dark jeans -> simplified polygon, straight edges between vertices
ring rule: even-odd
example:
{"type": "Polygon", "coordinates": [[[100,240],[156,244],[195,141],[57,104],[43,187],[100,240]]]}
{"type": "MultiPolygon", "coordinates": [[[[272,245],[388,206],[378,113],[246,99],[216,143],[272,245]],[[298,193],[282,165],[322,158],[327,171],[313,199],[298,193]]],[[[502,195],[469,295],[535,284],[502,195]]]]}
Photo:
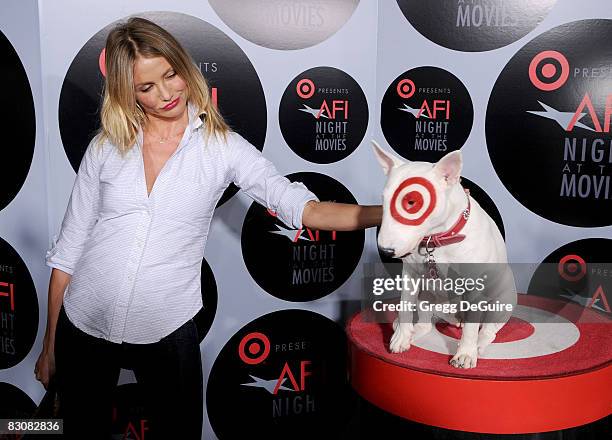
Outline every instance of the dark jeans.
{"type": "Polygon", "coordinates": [[[194,322],[190,320],[157,343],[145,344],[114,343],[85,334],[71,323],[62,306],[56,330],[55,352],[58,389],[64,424],[64,438],[75,439],[109,439],[111,434],[112,408],[112,396],[122,367],[132,369],[144,392],[145,412],[150,415],[144,440],[164,439],[201,440],[203,409],[203,386],[202,369],[197,329],[194,322]]]}

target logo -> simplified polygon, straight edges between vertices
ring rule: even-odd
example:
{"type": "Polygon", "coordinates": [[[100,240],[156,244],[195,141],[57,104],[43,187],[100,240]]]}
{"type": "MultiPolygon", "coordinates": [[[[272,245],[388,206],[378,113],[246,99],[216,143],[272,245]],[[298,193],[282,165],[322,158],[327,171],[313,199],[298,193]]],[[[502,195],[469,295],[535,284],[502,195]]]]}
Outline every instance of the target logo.
{"type": "Polygon", "coordinates": [[[434,209],[436,205],[436,192],[432,183],[428,180],[422,177],[413,177],[405,180],[398,186],[393,195],[390,203],[391,215],[397,221],[405,225],[420,225],[427,219],[434,209]]]}
{"type": "Polygon", "coordinates": [[[340,438],[339,434],[352,412],[349,386],[346,375],[346,340],[344,330],[334,322],[319,314],[303,310],[294,309],[274,312],[260,317],[249,323],[233,335],[221,350],[211,369],[206,392],[208,416],[217,438],[239,438],[252,437],[254,426],[269,439],[295,438],[297,433],[299,438],[340,438]],[[240,414],[240,423],[236,423],[236,419],[227,414],[240,414]]]}
{"type": "MultiPolygon", "coordinates": [[[[261,151],[265,141],[267,121],[267,112],[265,98],[260,80],[252,64],[244,52],[230,37],[214,26],[193,16],[172,12],[146,12],[139,15],[156,23],[174,35],[188,52],[210,85],[211,98],[232,129],[241,135],[261,151]],[[215,40],[215,44],[208,43],[215,40]]],[[[96,33],[79,51],[69,67],[61,90],[59,108],[59,122],[61,139],[68,159],[76,173],[86,148],[99,126],[100,101],[106,74],[104,45],[108,34],[117,22],[113,22],[96,33]]],[[[232,183],[219,202],[220,206],[238,191],[232,183]]]]}
{"type": "Polygon", "coordinates": [[[567,301],[571,301],[585,309],[590,309],[608,314],[612,312],[605,292],[612,292],[612,268],[609,262],[609,256],[612,251],[612,240],[601,238],[589,238],[575,241],[565,244],[545,257],[532,276],[528,288],[529,294],[567,301]]]}
{"type": "Polygon", "coordinates": [[[314,82],[311,80],[306,78],[299,81],[296,87],[296,91],[299,97],[303,99],[307,99],[311,98],[314,94],[315,90],[314,82]]]}
{"type": "Polygon", "coordinates": [[[298,155],[304,159],[316,163],[330,163],[342,160],[354,152],[361,142],[367,128],[368,118],[368,108],[365,95],[357,82],[348,74],[338,69],[330,67],[317,67],[301,73],[287,86],[281,100],[279,111],[279,121],[282,134],[289,147],[298,155]]]}
{"type": "Polygon", "coordinates": [[[381,127],[386,140],[396,153],[409,160],[435,162],[449,152],[461,148],[467,139],[471,130],[473,121],[473,107],[470,95],[461,81],[448,71],[436,67],[426,66],[409,70],[398,76],[387,88],[381,104],[381,127]]]}
{"type": "Polygon", "coordinates": [[[541,52],[534,57],[529,66],[529,77],[533,85],[539,89],[545,91],[552,91],[560,88],[565,84],[569,77],[570,67],[566,57],[557,51],[548,50],[541,52]]]}
{"type": "Polygon", "coordinates": [[[240,359],[247,364],[254,365],[261,363],[267,358],[270,352],[270,341],[265,334],[258,332],[254,332],[246,335],[240,342],[238,349],[240,359]]]}
{"type": "Polygon", "coordinates": [[[568,281],[578,281],[583,278],[586,274],[587,269],[585,260],[581,257],[577,255],[566,255],[559,261],[558,270],[559,275],[564,279],[568,281]]]}
{"type": "Polygon", "coordinates": [[[551,221],[570,226],[595,227],[611,225],[612,219],[612,151],[610,144],[612,105],[611,71],[606,66],[612,65],[612,20],[594,20],[577,21],[559,26],[541,34],[521,48],[507,64],[499,76],[492,91],[487,108],[486,123],[487,146],[492,164],[501,181],[515,198],[529,210],[551,221]]]}
{"type": "Polygon", "coordinates": [[[413,81],[409,79],[403,79],[398,82],[397,87],[397,92],[400,97],[404,99],[409,99],[414,95],[415,91],[415,85],[413,81]]]}

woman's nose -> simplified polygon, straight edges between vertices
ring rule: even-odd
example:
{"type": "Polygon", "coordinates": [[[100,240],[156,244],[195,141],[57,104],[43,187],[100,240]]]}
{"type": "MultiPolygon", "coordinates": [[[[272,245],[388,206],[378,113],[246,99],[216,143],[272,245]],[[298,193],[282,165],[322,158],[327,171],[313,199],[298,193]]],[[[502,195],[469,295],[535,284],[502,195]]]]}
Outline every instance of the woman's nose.
{"type": "Polygon", "coordinates": [[[159,88],[160,98],[165,101],[170,101],[172,97],[172,93],[171,92],[166,86],[162,85],[161,84],[159,88]]]}

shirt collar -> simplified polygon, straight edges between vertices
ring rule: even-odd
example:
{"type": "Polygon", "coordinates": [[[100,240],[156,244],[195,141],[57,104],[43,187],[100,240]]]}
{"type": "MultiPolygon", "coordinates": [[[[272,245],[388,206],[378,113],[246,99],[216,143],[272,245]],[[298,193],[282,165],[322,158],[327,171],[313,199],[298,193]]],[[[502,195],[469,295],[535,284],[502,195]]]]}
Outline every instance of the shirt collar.
{"type": "Polygon", "coordinates": [[[187,109],[188,107],[189,126],[192,132],[203,124],[203,122],[200,116],[206,112],[202,112],[198,113],[198,110],[195,105],[188,101],[187,109]]]}

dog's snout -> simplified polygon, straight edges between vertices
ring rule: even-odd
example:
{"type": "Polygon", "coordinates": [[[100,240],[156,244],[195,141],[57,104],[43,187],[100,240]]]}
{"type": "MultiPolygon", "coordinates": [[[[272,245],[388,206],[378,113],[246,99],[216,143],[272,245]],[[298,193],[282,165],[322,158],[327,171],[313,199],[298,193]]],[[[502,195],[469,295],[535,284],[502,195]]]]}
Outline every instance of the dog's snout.
{"type": "Polygon", "coordinates": [[[391,258],[393,257],[395,253],[395,249],[393,248],[379,247],[379,249],[382,255],[386,257],[391,258]]]}

